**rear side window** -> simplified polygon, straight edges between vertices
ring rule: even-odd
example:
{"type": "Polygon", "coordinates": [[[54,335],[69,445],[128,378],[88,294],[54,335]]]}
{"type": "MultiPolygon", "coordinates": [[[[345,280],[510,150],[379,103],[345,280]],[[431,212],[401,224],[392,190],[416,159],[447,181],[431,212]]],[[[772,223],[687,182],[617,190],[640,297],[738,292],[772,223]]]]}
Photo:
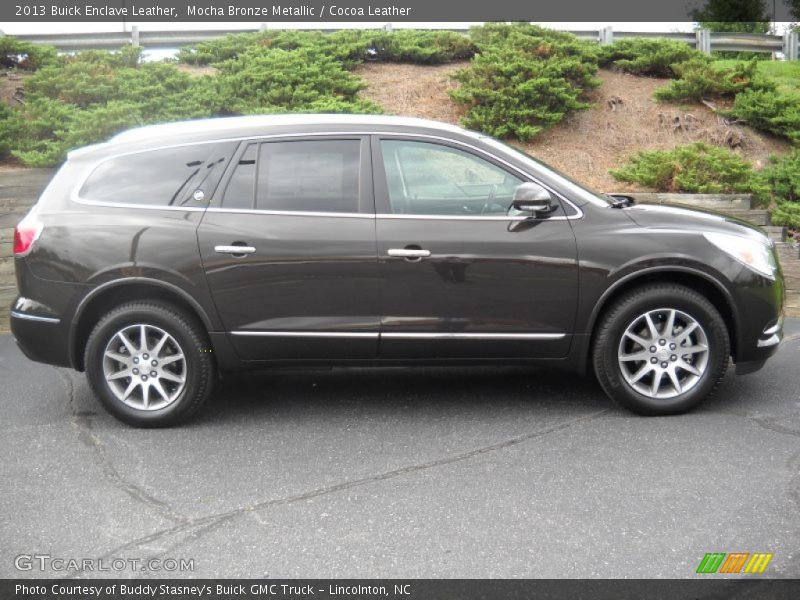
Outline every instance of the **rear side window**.
{"type": "Polygon", "coordinates": [[[198,144],[141,152],[119,156],[105,161],[95,168],[78,193],[82,199],[109,203],[166,206],[181,206],[193,203],[192,194],[196,189],[202,189],[208,197],[212,191],[232,148],[230,144],[198,144]]]}
{"type": "Polygon", "coordinates": [[[226,208],[253,208],[268,211],[327,212],[359,212],[359,182],[360,140],[316,140],[309,141],[268,142],[248,145],[238,162],[225,191],[222,205],[226,208]]]}

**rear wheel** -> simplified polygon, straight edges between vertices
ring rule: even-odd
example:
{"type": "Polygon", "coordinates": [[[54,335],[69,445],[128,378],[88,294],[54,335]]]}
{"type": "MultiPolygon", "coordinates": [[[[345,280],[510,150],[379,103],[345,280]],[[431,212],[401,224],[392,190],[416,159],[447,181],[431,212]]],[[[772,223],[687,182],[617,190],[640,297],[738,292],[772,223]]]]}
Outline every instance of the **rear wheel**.
{"type": "Polygon", "coordinates": [[[92,389],[107,409],[117,418],[128,424],[141,427],[155,427],[172,425],[184,422],[196,413],[209,399],[215,382],[215,368],[203,328],[191,317],[172,305],[159,302],[133,302],[118,307],[104,316],[93,330],[87,343],[85,358],[86,373],[92,389]]]}
{"type": "Polygon", "coordinates": [[[716,308],[703,296],[692,289],[675,284],[661,284],[639,288],[620,298],[603,317],[598,328],[593,351],[593,362],[598,381],[610,397],[637,413],[651,415],[677,414],[690,410],[712,393],[726,372],[730,353],[729,336],[724,322],[716,308]]]}

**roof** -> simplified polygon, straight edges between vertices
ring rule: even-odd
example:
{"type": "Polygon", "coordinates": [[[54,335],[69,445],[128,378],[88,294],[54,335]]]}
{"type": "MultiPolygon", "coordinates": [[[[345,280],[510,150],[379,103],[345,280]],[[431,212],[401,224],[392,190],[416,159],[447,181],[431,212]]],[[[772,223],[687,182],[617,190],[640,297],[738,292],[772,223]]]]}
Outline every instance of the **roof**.
{"type": "Polygon", "coordinates": [[[426,119],[376,115],[336,114],[294,114],[287,114],[246,116],[193,120],[139,127],[122,132],[110,140],[114,144],[167,138],[193,137],[198,134],[211,137],[218,137],[265,134],[272,128],[282,128],[296,126],[306,128],[316,126],[351,126],[360,128],[381,127],[407,129],[418,128],[473,136],[478,135],[453,125],[426,119]]]}

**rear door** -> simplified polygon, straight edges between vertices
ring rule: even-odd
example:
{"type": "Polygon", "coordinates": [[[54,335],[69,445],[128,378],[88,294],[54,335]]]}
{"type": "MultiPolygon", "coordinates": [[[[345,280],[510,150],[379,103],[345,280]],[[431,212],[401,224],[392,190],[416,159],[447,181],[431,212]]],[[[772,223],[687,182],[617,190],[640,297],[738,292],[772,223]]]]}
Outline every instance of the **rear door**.
{"type": "Polygon", "coordinates": [[[203,266],[217,310],[238,354],[245,360],[286,359],[334,359],[373,358],[377,352],[379,313],[374,210],[368,137],[355,135],[253,140],[242,144],[197,233],[203,266]]]}

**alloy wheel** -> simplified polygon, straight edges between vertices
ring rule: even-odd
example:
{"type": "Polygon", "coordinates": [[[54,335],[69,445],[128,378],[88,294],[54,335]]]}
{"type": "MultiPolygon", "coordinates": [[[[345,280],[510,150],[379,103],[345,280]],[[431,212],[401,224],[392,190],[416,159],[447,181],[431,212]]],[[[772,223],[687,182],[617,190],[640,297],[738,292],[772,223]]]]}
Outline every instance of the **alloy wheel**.
{"type": "Polygon", "coordinates": [[[187,365],[184,351],[174,337],[159,327],[145,324],[134,324],[121,329],[110,338],[103,355],[103,371],[107,384],[118,400],[135,409],[147,411],[159,410],[173,403],[185,388],[187,376],[187,365]]]}
{"type": "Polygon", "coordinates": [[[699,382],[706,370],[709,356],[708,338],[700,323],[685,312],[668,307],[649,311],[635,318],[624,331],[618,347],[618,364],[625,381],[637,392],[650,398],[661,399],[672,398],[687,392],[699,382]]]}

